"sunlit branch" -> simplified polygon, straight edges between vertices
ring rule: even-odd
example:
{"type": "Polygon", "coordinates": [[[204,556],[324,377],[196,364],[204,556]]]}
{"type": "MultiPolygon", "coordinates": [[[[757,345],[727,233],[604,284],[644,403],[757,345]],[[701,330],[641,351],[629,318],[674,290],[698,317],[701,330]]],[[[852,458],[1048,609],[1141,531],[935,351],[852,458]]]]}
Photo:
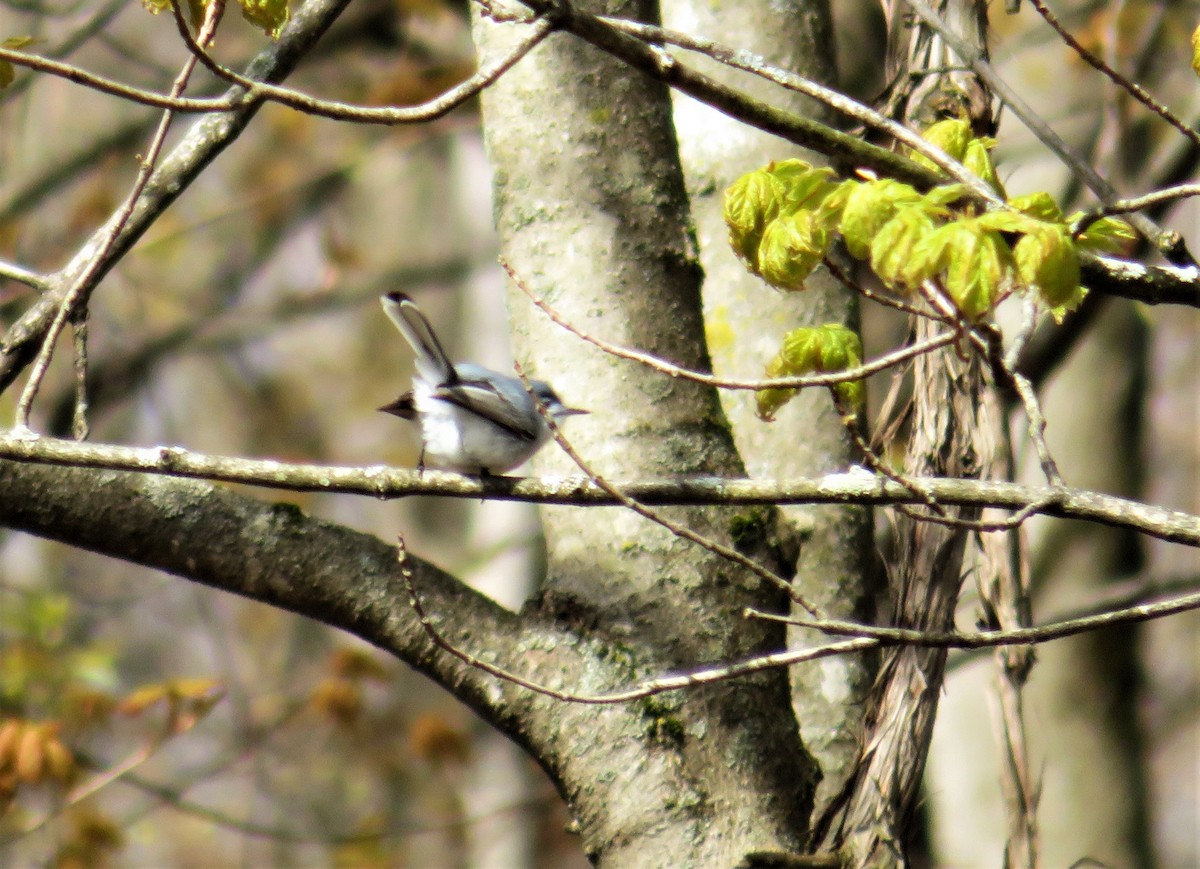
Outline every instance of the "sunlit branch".
{"type": "Polygon", "coordinates": [[[605,22],[648,43],[665,43],[702,54],[724,65],[761,77],[786,89],[806,95],[864,125],[884,133],[929,159],[951,178],[964,186],[983,202],[1001,206],[1002,200],[983,180],[923,137],[901,124],[871,108],[839,92],[792,72],[770,64],[762,58],[747,51],[735,49],[710,40],[652,25],[623,19],[603,18],[605,22]]]}
{"type": "Polygon", "coordinates": [[[1187,126],[1164,105],[1155,100],[1143,87],[1122,75],[1085,47],[1067,30],[1042,0],[1030,0],[1031,4],[1047,23],[1080,58],[1107,77],[1115,84],[1121,88],[1196,144],[1200,146],[1200,132],[1187,126]]]}
{"type": "Polygon", "coordinates": [[[0,260],[0,277],[18,282],[41,292],[46,288],[48,281],[44,275],[15,264],[0,260]]]}
{"type": "Polygon", "coordinates": [[[638,362],[667,375],[700,383],[718,388],[735,390],[800,389],[810,387],[823,387],[860,380],[905,362],[915,357],[952,343],[958,336],[954,333],[945,333],[885,355],[871,362],[835,373],[781,378],[741,379],[723,378],[679,366],[647,353],[627,348],[586,333],[565,318],[529,287],[502,256],[499,262],[516,285],[555,323],[580,339],[616,357],[638,362]]]}
{"type": "Polygon", "coordinates": [[[845,621],[807,618],[790,614],[769,613],[750,608],[744,610],[747,617],[785,623],[816,630],[829,635],[877,639],[889,645],[907,645],[935,648],[975,649],[1045,642],[1110,627],[1161,618],[1200,608],[1200,591],[1155,603],[1135,605],[1035,627],[976,632],[929,632],[904,628],[880,627],[845,621]]]}
{"type": "Polygon", "coordinates": [[[415,106],[401,107],[367,107],[316,98],[292,89],[250,78],[218,64],[191,34],[179,2],[172,2],[171,7],[180,35],[195,58],[216,76],[240,87],[255,98],[273,101],[305,113],[340,121],[368,124],[393,125],[416,123],[438,119],[460,106],[497,80],[555,29],[554,16],[545,16],[531,23],[529,32],[506,54],[437,97],[415,106]]]}
{"type": "MultiPolygon", "coordinates": [[[[355,467],[287,463],[193,453],[178,447],[122,447],[11,433],[0,436],[0,458],[46,465],[95,468],[236,483],[279,490],[352,494],[381,498],[427,495],[457,498],[502,500],[573,506],[616,506],[620,502],[582,477],[561,478],[469,477],[445,472],[396,469],[383,466],[355,467]]],[[[1160,539],[1200,547],[1200,516],[1088,490],[969,479],[909,477],[943,505],[990,507],[1016,511],[1038,504],[1037,514],[1132,529],[1160,539]]],[[[859,468],[848,472],[786,481],[731,479],[709,476],[614,482],[624,493],[647,505],[840,504],[871,504],[922,503],[920,499],[904,487],[859,468]]]]}

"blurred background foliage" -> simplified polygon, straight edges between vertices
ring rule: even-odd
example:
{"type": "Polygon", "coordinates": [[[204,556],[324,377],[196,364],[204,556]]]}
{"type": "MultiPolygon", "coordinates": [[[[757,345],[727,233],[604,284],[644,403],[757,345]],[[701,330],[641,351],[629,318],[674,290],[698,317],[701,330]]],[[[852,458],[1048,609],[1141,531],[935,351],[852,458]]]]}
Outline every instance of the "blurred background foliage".
{"type": "MultiPolygon", "coordinates": [[[[0,532],[0,723],[0,866],[584,866],[552,788],[533,765],[438,689],[350,637],[284,612],[30,537],[0,532]]],[[[238,142],[217,160],[106,279],[90,307],[92,438],[130,445],[180,444],[197,451],[328,463],[415,465],[418,442],[406,425],[373,410],[408,385],[410,358],[375,303],[379,293],[400,289],[417,297],[457,356],[504,368],[509,356],[479,118],[473,104],[429,125],[393,128],[341,125],[269,104],[238,142]]],[[[1111,305],[1050,384],[1051,435],[1081,463],[1071,481],[1196,512],[1198,459],[1197,312],[1111,305]],[[1115,464],[1116,480],[1089,474],[1115,464]]],[[[41,271],[60,267],[125,195],[158,113],[20,69],[0,98],[0,256],[41,271]]],[[[1104,709],[1059,688],[1090,714],[1126,721],[1132,736],[1116,745],[1146,783],[1145,842],[1166,866],[1194,865],[1200,709],[1196,613],[1080,645],[1099,671],[1122,670],[1104,709]]],[[[993,9],[995,55],[1001,71],[1059,132],[1129,195],[1195,176],[1200,154],[1073,56],[1029,9],[1014,17],[993,9]]],[[[474,63],[465,4],[432,0],[356,0],[288,84],[317,95],[360,103],[406,105],[428,99],[469,74],[474,63]]],[[[540,553],[536,516],[524,507],[289,494],[288,503],[389,540],[401,532],[416,551],[514,608],[534,589],[540,553]]],[[[170,19],[126,0],[1,0],[0,37],[35,36],[37,51],[131,83],[163,91],[186,57],[170,19]]],[[[1084,43],[1194,122],[1200,96],[1187,61],[1196,4],[1126,0],[1069,4],[1059,14],[1084,43]]],[[[1195,554],[1137,542],[1116,545],[1102,565],[1071,562],[1074,543],[1039,525],[1032,530],[1044,614],[1067,612],[1137,584],[1200,582],[1195,554]]],[[[930,768],[929,851],[935,862],[966,867],[980,830],[948,805],[974,786],[953,779],[990,724],[966,717],[990,676],[978,655],[955,666],[930,768]]],[[[843,88],[866,99],[882,90],[883,21],[874,5],[842,0],[835,4],[843,88]]],[[[1010,193],[1050,189],[1068,211],[1083,201],[1077,182],[1012,118],[1002,117],[997,160],[1010,193]]],[[[69,346],[62,348],[35,410],[38,429],[68,435],[73,401],[69,346]]],[[[214,52],[235,69],[266,42],[262,34],[233,14],[222,25],[214,52]]],[[[865,323],[867,357],[894,345],[902,325],[868,307],[865,323]]],[[[0,282],[0,324],[10,324],[33,299],[30,288],[0,282]]],[[[1185,202],[1165,221],[1200,248],[1200,210],[1185,202]]],[[[17,393],[0,395],[0,416],[10,419],[17,393]]],[[[198,71],[192,92],[222,89],[198,71]]],[[[1069,663],[1078,688],[1095,670],[1069,663]]],[[[1068,799],[1049,788],[1042,807],[1068,799]]]]}

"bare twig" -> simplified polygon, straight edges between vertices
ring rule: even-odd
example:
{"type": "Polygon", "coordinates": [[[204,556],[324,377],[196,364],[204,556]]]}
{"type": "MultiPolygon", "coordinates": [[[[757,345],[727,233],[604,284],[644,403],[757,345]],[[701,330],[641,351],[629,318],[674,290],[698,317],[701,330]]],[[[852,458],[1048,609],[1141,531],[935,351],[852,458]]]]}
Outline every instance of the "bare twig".
{"type": "Polygon", "coordinates": [[[699,668],[683,674],[665,676],[645,681],[634,688],[602,694],[578,694],[557,689],[532,681],[462,650],[442,636],[425,610],[417,594],[403,539],[398,537],[398,563],[410,603],[423,630],[434,645],[466,664],[508,682],[555,699],[589,705],[619,704],[682,688],[724,681],[757,672],[879,646],[879,640],[867,638],[853,639],[816,648],[756,656],[730,664],[699,668]]]}
{"type": "Polygon", "coordinates": [[[44,291],[47,287],[49,282],[45,276],[34,271],[12,263],[0,261],[0,278],[12,280],[30,287],[40,292],[44,291]]]}
{"type": "Polygon", "coordinates": [[[84,441],[88,439],[89,429],[87,414],[89,405],[88,390],[88,346],[87,342],[88,326],[86,318],[72,321],[75,383],[75,397],[72,429],[74,438],[78,441],[84,441]]]}
{"type": "MultiPolygon", "coordinates": [[[[28,429],[29,413],[49,365],[57,340],[69,318],[78,317],[80,322],[85,321],[87,301],[103,263],[115,244],[150,179],[174,117],[174,112],[167,110],[162,117],[144,157],[133,185],[124,202],[105,227],[104,232],[89,261],[66,292],[57,312],[43,339],[41,347],[16,408],[15,425],[17,429],[28,429]]],[[[224,2],[215,2],[207,8],[200,35],[200,42],[210,41],[224,9],[224,2]]],[[[197,62],[195,58],[189,57],[172,85],[171,97],[179,97],[185,89],[197,62]]],[[[86,332],[77,332],[77,336],[86,336],[86,332]]]]}
{"type": "Polygon", "coordinates": [[[1187,183],[1169,187],[1138,197],[1120,199],[1087,212],[1071,227],[1072,234],[1077,235],[1082,233],[1095,222],[1106,216],[1128,213],[1148,209],[1183,198],[1200,195],[1200,183],[1187,183]]]}
{"type": "Polygon", "coordinates": [[[638,362],[667,375],[693,381],[717,388],[734,390],[799,389],[809,387],[822,387],[860,380],[953,342],[958,336],[953,333],[945,333],[885,355],[873,361],[837,373],[778,378],[748,379],[729,379],[685,368],[674,364],[653,355],[621,346],[587,333],[566,319],[528,286],[517,274],[504,257],[498,261],[516,285],[555,323],[582,340],[616,357],[638,362]]]}
{"type": "Polygon", "coordinates": [[[791,666],[818,659],[892,645],[906,645],[941,648],[979,648],[1047,641],[1114,625],[1148,620],[1200,608],[1200,592],[1164,602],[1123,609],[1084,619],[1078,619],[1037,628],[979,633],[932,633],[906,629],[882,628],[829,619],[808,619],[747,609],[746,616],[814,628],[828,634],[848,635],[855,638],[818,647],[756,656],[733,663],[699,668],[686,673],[669,675],[643,681],[634,688],[599,694],[580,694],[553,688],[528,679],[460,649],[441,635],[417,594],[403,539],[398,537],[397,561],[410,603],[424,632],[434,645],[466,664],[498,678],[540,694],[564,701],[592,705],[619,704],[670,691],[727,680],[768,669],[791,666]]]}
{"type": "Polygon", "coordinates": [[[530,22],[529,32],[506,54],[437,97],[416,106],[402,107],[367,107],[316,98],[292,89],[272,84],[240,74],[216,62],[190,31],[180,1],[172,0],[171,7],[178,31],[194,57],[213,74],[244,89],[248,98],[263,99],[279,103],[304,113],[336,120],[364,124],[395,125],[423,122],[438,119],[463,104],[493,83],[555,30],[554,15],[549,14],[530,22]]]}
{"type": "Polygon", "coordinates": [[[558,445],[584,473],[593,484],[616,500],[619,504],[666,529],[676,536],[689,541],[724,559],[739,565],[779,588],[801,607],[816,617],[821,617],[820,610],[803,596],[788,580],[734,549],[698,533],[687,527],[668,518],[653,510],[601,476],[586,462],[565,437],[555,420],[533,391],[532,386],[519,364],[515,363],[516,370],[558,445]]]}
{"type": "Polygon", "coordinates": [[[1083,46],[1062,24],[1042,0],[1030,0],[1031,4],[1047,23],[1080,58],[1106,76],[1117,85],[1196,144],[1200,145],[1200,133],[1184,124],[1179,118],[1166,107],[1153,98],[1144,88],[1119,73],[1103,60],[1083,46]]]}
{"type": "Polygon", "coordinates": [[[1193,592],[1155,603],[1133,605],[1096,614],[1049,623],[1042,626],[978,632],[932,632],[906,628],[872,626],[853,622],[828,619],[813,619],[791,614],[771,613],[749,608],[745,612],[747,617],[779,622],[817,630],[828,635],[877,639],[889,645],[907,645],[932,648],[976,649],[1041,643],[1119,625],[1131,624],[1166,617],[1180,613],[1200,609],[1200,592],[1193,592]]]}
{"type": "Polygon", "coordinates": [[[207,113],[228,111],[242,106],[257,99],[245,94],[239,94],[208,98],[186,98],[144,89],[91,73],[75,65],[46,58],[22,51],[0,47],[0,58],[13,64],[57,76],[89,88],[135,103],[178,113],[207,113]]]}

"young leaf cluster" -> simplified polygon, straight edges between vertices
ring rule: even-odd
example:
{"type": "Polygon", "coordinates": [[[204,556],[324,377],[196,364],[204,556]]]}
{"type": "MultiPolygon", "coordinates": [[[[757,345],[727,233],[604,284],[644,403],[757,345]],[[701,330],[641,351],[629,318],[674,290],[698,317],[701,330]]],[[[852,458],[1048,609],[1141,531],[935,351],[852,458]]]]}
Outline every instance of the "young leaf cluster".
{"type": "MultiPolygon", "coordinates": [[[[289,0],[236,0],[245,19],[273,39],[277,38],[290,18],[289,0]]],[[[193,26],[198,27],[203,20],[205,11],[212,0],[186,0],[186,4],[193,26]]],[[[143,0],[143,6],[153,14],[169,10],[174,0],[143,0]]]]}
{"type": "MultiPolygon", "coordinates": [[[[850,256],[867,263],[882,282],[897,294],[908,295],[927,285],[937,288],[968,322],[986,318],[998,302],[1013,292],[1033,293],[1057,319],[1078,305],[1087,292],[1080,284],[1080,250],[1121,251],[1134,237],[1129,225],[1110,217],[1093,222],[1080,234],[1070,228],[1080,215],[1065,216],[1050,194],[1039,193],[1008,199],[990,154],[995,141],[975,136],[965,120],[948,118],[926,129],[923,137],[976,175],[1006,200],[1008,208],[984,212],[961,184],[948,183],[924,192],[891,178],[855,178],[838,180],[833,170],[793,158],[745,174],[725,192],[724,215],[733,249],[751,271],[779,290],[802,291],[806,280],[840,238],[850,256]]],[[[771,375],[835,371],[787,349],[786,344],[767,371],[771,375]]],[[[794,391],[772,389],[759,395],[759,414],[768,419],[794,391]]],[[[911,158],[934,169],[936,164],[915,151],[911,158]]]]}
{"type": "MultiPolygon", "coordinates": [[[[863,357],[861,340],[857,333],[842,324],[831,323],[816,327],[805,327],[792,330],[785,335],[780,350],[767,366],[766,375],[773,378],[802,376],[812,374],[838,373],[861,365],[863,357]]],[[[789,388],[762,389],[756,393],[757,415],[765,421],[771,421],[776,411],[794,396],[798,390],[789,388]]],[[[840,402],[848,408],[858,409],[865,399],[863,382],[855,380],[836,384],[832,387],[840,402]]]]}

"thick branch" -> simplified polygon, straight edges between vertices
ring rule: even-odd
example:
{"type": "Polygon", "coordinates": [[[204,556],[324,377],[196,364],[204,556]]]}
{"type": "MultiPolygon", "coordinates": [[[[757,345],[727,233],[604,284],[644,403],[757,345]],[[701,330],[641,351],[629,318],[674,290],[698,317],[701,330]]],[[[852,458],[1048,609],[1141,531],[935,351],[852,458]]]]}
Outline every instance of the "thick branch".
{"type": "MultiPolygon", "coordinates": [[[[201,482],[107,471],[56,468],[0,460],[0,525],[154,568],[291,611],[346,630],[390,652],[448,688],[501,729],[512,734],[519,713],[489,677],[434,649],[410,610],[393,549],[376,538],[304,515],[291,505],[262,503],[201,482]]],[[[421,595],[438,614],[441,630],[459,640],[465,635],[497,656],[517,658],[522,635],[519,618],[430,565],[409,558],[421,595]]]]}

